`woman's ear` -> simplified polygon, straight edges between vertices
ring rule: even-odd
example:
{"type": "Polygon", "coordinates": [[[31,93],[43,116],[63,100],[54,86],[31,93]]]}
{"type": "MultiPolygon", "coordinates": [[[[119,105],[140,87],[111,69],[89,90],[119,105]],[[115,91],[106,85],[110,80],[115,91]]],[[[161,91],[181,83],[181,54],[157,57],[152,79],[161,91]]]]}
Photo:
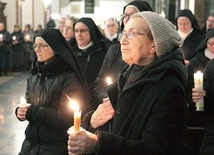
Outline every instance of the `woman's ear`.
{"type": "Polygon", "coordinates": [[[150,50],[150,52],[151,54],[156,52],[156,50],[155,45],[153,45],[150,50]]]}

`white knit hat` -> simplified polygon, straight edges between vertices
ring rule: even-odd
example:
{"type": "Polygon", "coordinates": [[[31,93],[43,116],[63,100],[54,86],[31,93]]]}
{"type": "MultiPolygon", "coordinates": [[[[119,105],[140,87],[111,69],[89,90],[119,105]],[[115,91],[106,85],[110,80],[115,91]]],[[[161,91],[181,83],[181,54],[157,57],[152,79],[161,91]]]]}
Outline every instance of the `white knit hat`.
{"type": "Polygon", "coordinates": [[[175,26],[169,21],[167,19],[156,13],[148,11],[143,11],[145,12],[140,12],[135,14],[130,18],[132,18],[135,16],[139,16],[139,15],[144,18],[148,25],[151,31],[152,35],[154,39],[156,51],[157,56],[159,57],[163,54],[168,51],[172,51],[175,47],[179,47],[182,45],[183,41],[183,40],[179,35],[176,30],[175,26]]]}

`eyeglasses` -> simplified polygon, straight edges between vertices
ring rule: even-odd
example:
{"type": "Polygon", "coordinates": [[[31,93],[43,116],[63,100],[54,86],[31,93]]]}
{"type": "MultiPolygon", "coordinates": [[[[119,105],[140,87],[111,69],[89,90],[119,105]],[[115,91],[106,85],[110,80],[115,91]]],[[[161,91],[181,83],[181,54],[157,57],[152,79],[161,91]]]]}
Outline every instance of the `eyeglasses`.
{"type": "Polygon", "coordinates": [[[73,29],[73,27],[63,25],[65,26],[62,26],[66,29],[74,30],[73,29]]]}
{"type": "Polygon", "coordinates": [[[36,50],[36,49],[41,50],[42,50],[46,47],[48,47],[48,45],[33,45],[33,49],[36,50]]]}
{"type": "Polygon", "coordinates": [[[126,38],[127,39],[132,39],[137,35],[145,35],[145,34],[137,32],[132,32],[134,33],[120,33],[118,36],[118,40],[121,41],[124,35],[126,38]]]}
{"type": "Polygon", "coordinates": [[[121,15],[121,17],[122,19],[128,17],[130,18],[133,14],[125,14],[127,13],[121,15]]]}
{"type": "Polygon", "coordinates": [[[78,30],[76,29],[73,31],[76,33],[80,32],[78,33],[84,33],[88,31],[88,29],[82,29],[78,30]]]}
{"type": "Polygon", "coordinates": [[[209,41],[208,44],[213,47],[214,47],[214,44],[211,44],[209,41]]]}

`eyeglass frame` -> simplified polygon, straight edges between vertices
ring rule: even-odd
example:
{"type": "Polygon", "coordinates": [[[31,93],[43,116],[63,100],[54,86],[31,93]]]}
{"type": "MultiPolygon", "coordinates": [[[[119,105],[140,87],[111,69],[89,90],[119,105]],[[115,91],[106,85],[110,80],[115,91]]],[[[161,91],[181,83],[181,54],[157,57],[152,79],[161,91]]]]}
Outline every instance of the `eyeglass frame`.
{"type": "Polygon", "coordinates": [[[118,41],[121,41],[123,37],[124,35],[126,39],[130,40],[134,38],[135,38],[136,35],[146,35],[144,33],[136,32],[133,32],[129,33],[122,33],[118,34],[118,41]]]}
{"type": "Polygon", "coordinates": [[[64,25],[63,28],[65,28],[67,30],[68,29],[73,30],[73,27],[64,25]]]}
{"type": "Polygon", "coordinates": [[[214,44],[212,44],[209,42],[207,42],[208,44],[214,48],[214,44]]]}
{"type": "Polygon", "coordinates": [[[36,50],[38,47],[39,50],[43,50],[45,48],[43,47],[48,47],[50,45],[33,45],[33,49],[36,50]]]}
{"type": "Polygon", "coordinates": [[[123,19],[127,17],[131,18],[130,17],[134,14],[127,14],[125,13],[121,15],[122,20],[123,19]]]}
{"type": "Polygon", "coordinates": [[[88,29],[79,29],[81,30],[74,29],[74,33],[82,33],[80,34],[85,33],[90,30],[88,29]]]}

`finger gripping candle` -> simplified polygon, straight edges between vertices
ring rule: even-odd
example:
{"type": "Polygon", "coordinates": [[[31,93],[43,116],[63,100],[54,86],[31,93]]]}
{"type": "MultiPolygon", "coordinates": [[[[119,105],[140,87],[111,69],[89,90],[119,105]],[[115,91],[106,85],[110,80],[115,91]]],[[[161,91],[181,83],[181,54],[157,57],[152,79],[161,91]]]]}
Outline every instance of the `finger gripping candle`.
{"type": "MultiPolygon", "coordinates": [[[[194,73],[194,87],[199,90],[200,93],[203,94],[203,73],[202,74],[199,70],[198,72],[194,73]]],[[[202,95],[200,99],[196,102],[196,111],[204,111],[204,99],[203,95],[202,95]]]]}

